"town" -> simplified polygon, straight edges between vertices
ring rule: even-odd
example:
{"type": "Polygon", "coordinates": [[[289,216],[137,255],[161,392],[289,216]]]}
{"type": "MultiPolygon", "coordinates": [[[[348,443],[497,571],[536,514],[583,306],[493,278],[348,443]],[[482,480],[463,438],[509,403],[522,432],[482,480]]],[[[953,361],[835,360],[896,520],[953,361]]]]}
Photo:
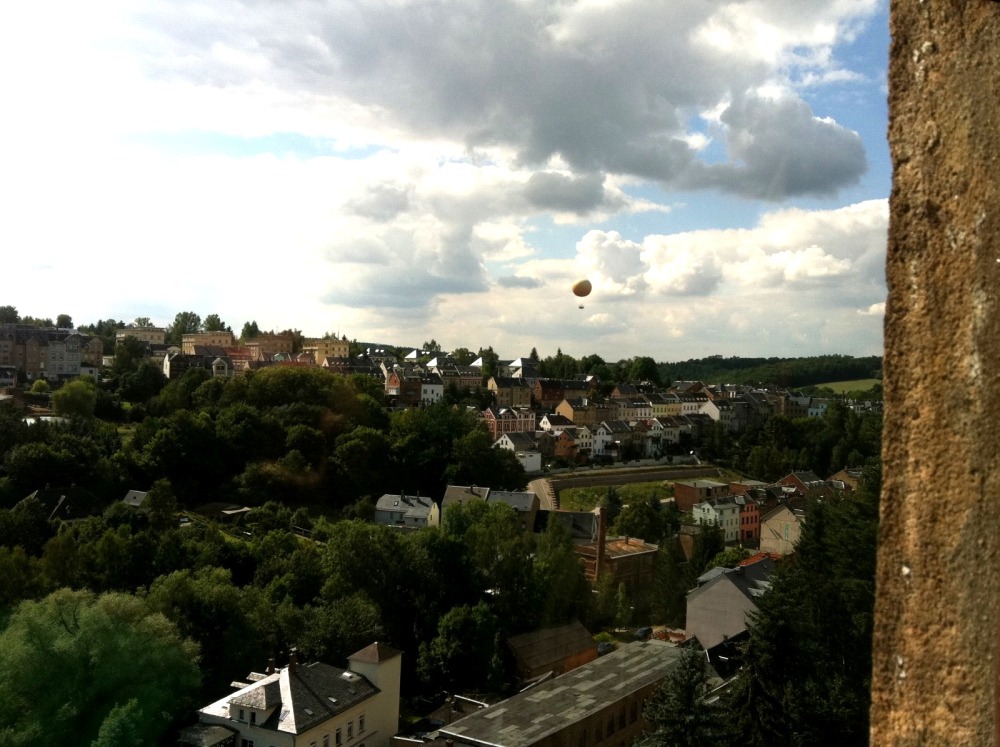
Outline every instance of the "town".
{"type": "MultiPolygon", "coordinates": [[[[491,349],[442,351],[434,341],[412,348],[360,343],[334,333],[311,339],[294,330],[264,333],[248,322],[238,337],[215,315],[178,314],[173,325],[157,328],[146,319],[73,328],[71,318],[21,319],[12,307],[0,307],[0,569],[7,586],[0,598],[8,650],[40,656],[31,626],[72,616],[73,625],[49,629],[51,645],[84,646],[88,635],[110,649],[142,645],[155,657],[94,674],[116,694],[107,713],[90,713],[92,733],[129,728],[150,742],[197,745],[294,744],[379,747],[425,744],[633,745],[687,723],[716,744],[750,734],[767,743],[807,714],[810,728],[834,720],[842,744],[863,743],[867,735],[867,672],[871,626],[882,402],[877,381],[849,396],[810,386],[743,380],[667,379],[662,365],[642,357],[616,363],[565,356],[502,358],[491,349]],[[143,667],[163,667],[163,682],[136,690],[143,667]],[[122,630],[103,639],[83,626],[115,620],[122,630]],[[696,728],[682,720],[681,691],[701,717],[696,728]],[[782,683],[798,679],[804,688],[790,694],[782,683]],[[152,712],[170,713],[168,723],[150,722],[152,712]],[[776,665],[774,646],[792,663],[776,665]],[[170,629],[147,630],[154,617],[170,629]]],[[[80,728],[71,717],[56,723],[15,703],[62,697],[33,674],[16,683],[0,676],[0,715],[17,730],[57,737],[80,728]]],[[[831,364],[848,378],[869,379],[879,362],[838,357],[831,364]]]]}

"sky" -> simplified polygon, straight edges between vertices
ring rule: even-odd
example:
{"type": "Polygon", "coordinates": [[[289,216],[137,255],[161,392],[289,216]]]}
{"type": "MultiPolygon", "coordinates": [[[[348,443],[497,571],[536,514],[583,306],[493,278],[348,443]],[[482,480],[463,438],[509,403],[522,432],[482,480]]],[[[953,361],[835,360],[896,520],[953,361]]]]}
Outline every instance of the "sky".
{"type": "Polygon", "coordinates": [[[492,347],[502,357],[598,354],[609,361],[643,355],[666,363],[706,356],[881,355],[890,165],[886,140],[887,0],[307,0],[102,0],[98,3],[7,3],[0,13],[0,277],[0,303],[37,318],[69,313],[77,324],[142,317],[167,326],[179,311],[218,315],[238,333],[244,324],[404,346],[435,340],[443,349],[492,347]],[[593,292],[581,302],[569,290],[580,277],[592,280],[593,292]]]}

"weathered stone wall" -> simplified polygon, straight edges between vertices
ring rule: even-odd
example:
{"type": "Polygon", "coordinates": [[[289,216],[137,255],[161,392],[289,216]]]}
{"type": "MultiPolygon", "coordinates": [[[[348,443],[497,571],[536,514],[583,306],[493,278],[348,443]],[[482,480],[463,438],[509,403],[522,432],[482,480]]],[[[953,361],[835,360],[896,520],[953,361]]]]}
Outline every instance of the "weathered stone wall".
{"type": "Polygon", "coordinates": [[[892,0],[889,76],[890,142],[894,171],[887,267],[889,291],[886,313],[882,520],[878,564],[872,719],[872,745],[998,745],[998,661],[1000,633],[1000,184],[1000,3],[993,0],[892,0]]]}

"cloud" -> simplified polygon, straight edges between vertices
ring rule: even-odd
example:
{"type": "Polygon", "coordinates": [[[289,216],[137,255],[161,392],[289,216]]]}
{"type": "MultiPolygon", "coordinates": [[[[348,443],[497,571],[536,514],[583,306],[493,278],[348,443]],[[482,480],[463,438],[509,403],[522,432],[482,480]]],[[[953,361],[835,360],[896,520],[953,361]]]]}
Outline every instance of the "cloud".
{"type": "MultiPolygon", "coordinates": [[[[834,44],[852,37],[878,6],[875,2],[797,4],[793,13],[778,0],[715,7],[695,0],[551,3],[545,0],[471,0],[461,3],[419,0],[357,0],[323,4],[293,0],[286,4],[259,4],[252,15],[225,1],[201,7],[195,15],[187,5],[158,3],[132,16],[132,48],[146,76],[168,87],[191,86],[230,98],[253,90],[269,122],[303,108],[330,115],[324,129],[336,138],[363,133],[384,143],[449,140],[469,150],[513,157],[520,167],[538,170],[538,178],[529,181],[524,195],[534,206],[578,212],[601,204],[601,174],[633,175],[683,189],[711,188],[756,198],[779,199],[792,195],[826,195],[855,182],[866,168],[858,137],[839,124],[814,114],[793,89],[796,80],[812,82],[833,75],[846,82],[855,74],[832,57],[834,44]],[[729,150],[722,163],[700,160],[711,133],[688,125],[723,99],[734,102],[724,116],[729,150]],[[752,93],[776,81],[786,83],[785,101],[763,101],[752,93]],[[546,166],[558,158],[573,172],[560,181],[546,166]]],[[[245,128],[245,124],[216,120],[212,126],[245,128]]],[[[206,110],[189,112],[203,127],[206,110]]],[[[308,127],[324,127],[316,118],[308,127]]]]}
{"type": "Polygon", "coordinates": [[[791,195],[832,195],[840,188],[856,183],[867,168],[864,146],[859,135],[831,121],[816,117],[801,99],[784,96],[776,100],[757,96],[745,96],[725,110],[720,118],[726,129],[726,136],[731,160],[727,163],[704,165],[692,169],[685,181],[692,187],[714,186],[722,191],[769,200],[779,200],[791,195]]]}
{"type": "Polygon", "coordinates": [[[536,172],[529,177],[524,190],[525,198],[534,209],[564,212],[585,213],[603,204],[606,200],[603,185],[605,176],[598,174],[583,175],[579,177],[549,172],[536,172]]]}
{"type": "Polygon", "coordinates": [[[520,276],[503,276],[496,279],[497,284],[504,288],[510,288],[533,289],[543,287],[543,282],[535,278],[520,276]]]}

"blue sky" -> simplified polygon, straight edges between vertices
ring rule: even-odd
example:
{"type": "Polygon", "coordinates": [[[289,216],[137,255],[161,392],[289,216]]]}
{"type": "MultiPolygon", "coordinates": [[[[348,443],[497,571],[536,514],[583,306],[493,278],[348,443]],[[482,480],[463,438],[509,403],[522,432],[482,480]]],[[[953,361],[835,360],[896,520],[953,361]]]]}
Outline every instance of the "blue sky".
{"type": "Polygon", "coordinates": [[[95,7],[66,2],[15,5],[0,11],[0,79],[8,103],[0,127],[3,266],[11,278],[0,301],[35,317],[70,313],[78,323],[145,316],[166,325],[179,310],[218,314],[238,331],[250,319],[262,327],[412,345],[434,338],[445,348],[492,346],[503,356],[597,353],[610,361],[641,354],[668,361],[711,355],[880,354],[885,293],[884,264],[890,172],[886,135],[887,3],[882,0],[761,0],[723,4],[706,0],[349,0],[261,2],[110,0],[95,7]],[[580,309],[568,289],[579,277],[590,277],[595,289],[580,309]]]}

